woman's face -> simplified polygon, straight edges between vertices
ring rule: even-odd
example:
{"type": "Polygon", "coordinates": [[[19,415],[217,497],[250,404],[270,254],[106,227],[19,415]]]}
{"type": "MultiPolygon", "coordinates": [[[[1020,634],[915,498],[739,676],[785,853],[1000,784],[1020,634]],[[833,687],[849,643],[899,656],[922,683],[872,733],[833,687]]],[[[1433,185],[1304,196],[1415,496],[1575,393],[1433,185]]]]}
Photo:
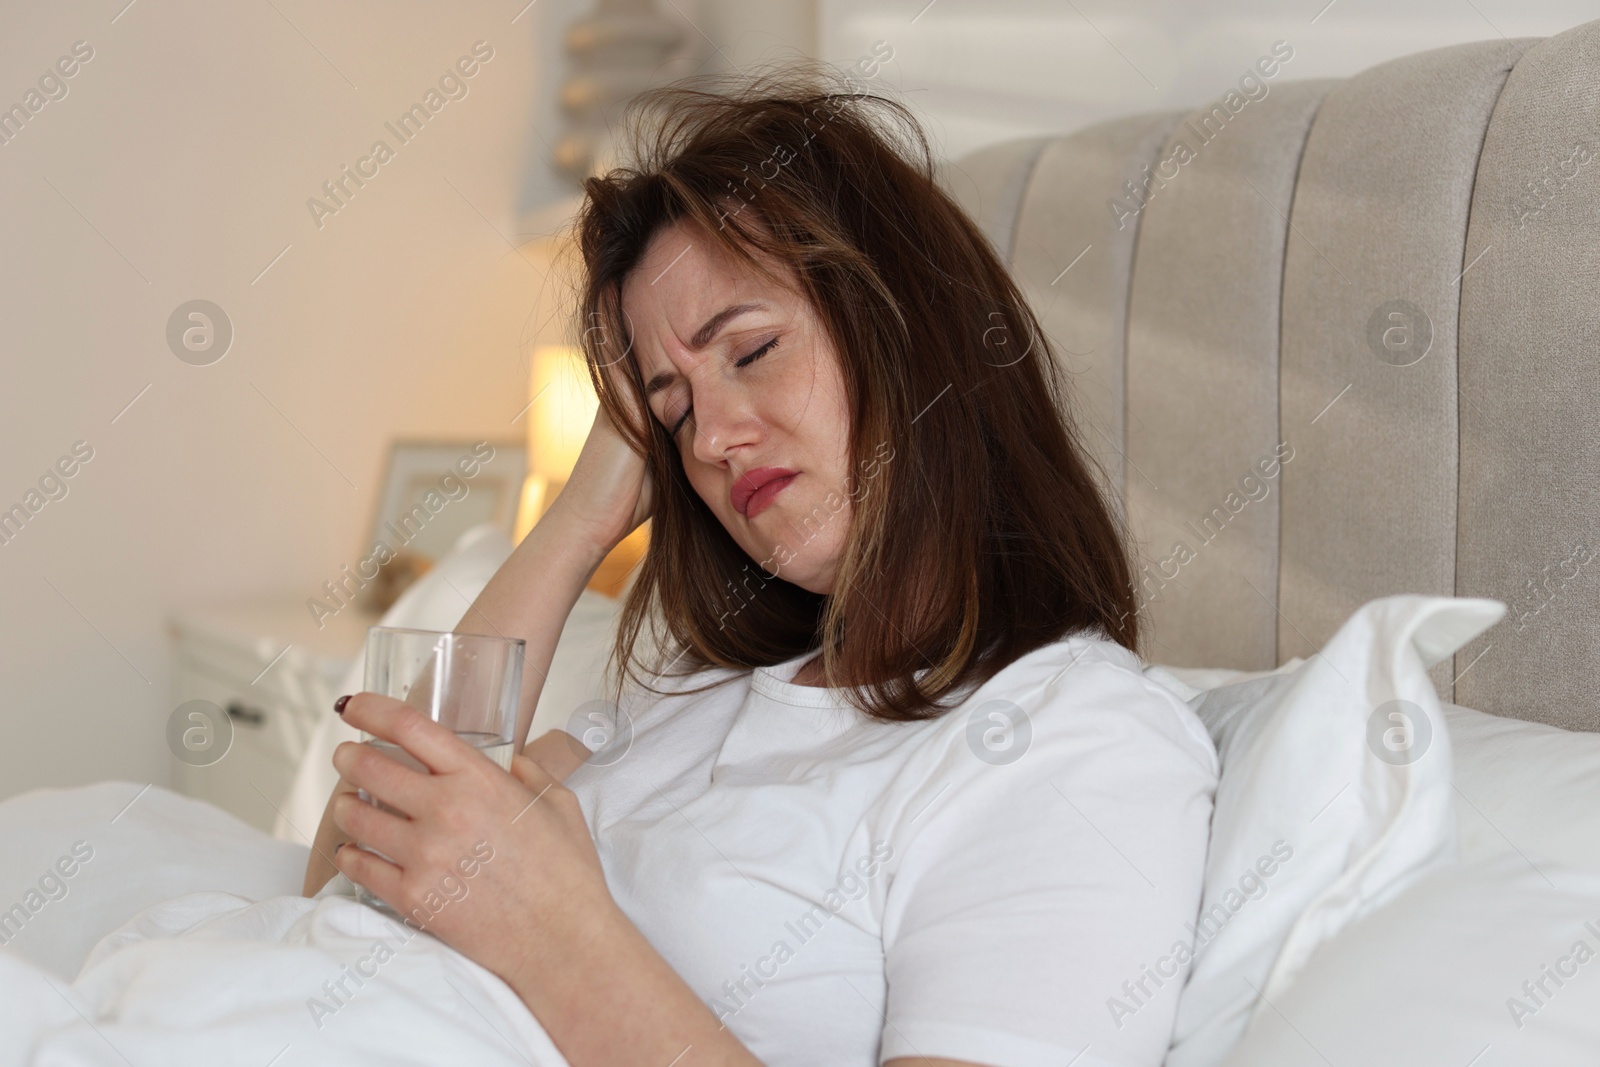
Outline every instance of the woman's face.
{"type": "Polygon", "coordinates": [[[850,489],[850,411],[836,353],[814,309],[800,291],[768,280],[721,249],[693,223],[681,222],[659,233],[622,286],[622,303],[652,415],[671,433],[690,483],[744,551],[767,572],[815,593],[830,593],[852,516],[850,489]]]}

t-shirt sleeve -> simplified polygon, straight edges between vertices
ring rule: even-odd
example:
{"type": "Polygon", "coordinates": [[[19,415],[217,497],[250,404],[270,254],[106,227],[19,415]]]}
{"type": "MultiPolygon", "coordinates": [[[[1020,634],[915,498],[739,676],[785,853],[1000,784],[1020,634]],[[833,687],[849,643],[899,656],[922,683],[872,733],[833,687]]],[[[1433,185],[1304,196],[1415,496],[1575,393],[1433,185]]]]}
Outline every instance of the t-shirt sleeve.
{"type": "Polygon", "coordinates": [[[1035,656],[998,691],[986,686],[949,717],[895,787],[890,835],[897,854],[883,904],[888,1001],[880,1057],[941,1057],[997,1067],[1159,1067],[1168,1045],[1189,955],[1174,948],[1187,940],[1199,904],[1216,772],[1216,756],[1192,712],[1125,662],[1080,650],[1080,658],[1035,656]]]}

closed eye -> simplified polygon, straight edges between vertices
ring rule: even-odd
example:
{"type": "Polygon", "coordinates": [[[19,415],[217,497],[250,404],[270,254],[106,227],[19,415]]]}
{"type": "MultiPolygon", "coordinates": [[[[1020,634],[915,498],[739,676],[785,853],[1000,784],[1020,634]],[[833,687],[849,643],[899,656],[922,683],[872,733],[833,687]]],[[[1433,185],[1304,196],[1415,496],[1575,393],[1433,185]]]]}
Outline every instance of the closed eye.
{"type": "Polygon", "coordinates": [[[775,337],[745,356],[736,361],[735,366],[742,368],[752,363],[766,354],[779,344],[779,338],[775,337]]]}
{"type": "MultiPolygon", "coordinates": [[[[748,354],[736,360],[735,367],[742,368],[748,366],[768,353],[778,345],[780,339],[775,337],[748,354]]],[[[669,436],[675,438],[691,416],[693,409],[692,403],[669,431],[669,436]]]]}

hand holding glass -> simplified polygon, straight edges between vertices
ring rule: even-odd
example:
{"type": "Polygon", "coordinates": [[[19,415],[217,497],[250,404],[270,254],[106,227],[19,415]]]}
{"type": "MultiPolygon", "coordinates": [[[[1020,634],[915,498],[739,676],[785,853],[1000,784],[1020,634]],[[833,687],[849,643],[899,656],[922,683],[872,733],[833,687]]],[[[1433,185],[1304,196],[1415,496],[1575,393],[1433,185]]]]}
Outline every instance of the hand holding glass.
{"type": "MultiPolygon", "coordinates": [[[[398,699],[449,729],[508,771],[511,764],[525,650],[523,639],[475,634],[450,633],[375,626],[368,630],[363,690],[398,699]]],[[[361,741],[411,768],[426,771],[425,766],[398,745],[363,732],[361,741]]],[[[390,914],[395,912],[363,887],[357,886],[358,899],[390,914]]],[[[360,790],[359,797],[386,811],[396,811],[360,790]]]]}

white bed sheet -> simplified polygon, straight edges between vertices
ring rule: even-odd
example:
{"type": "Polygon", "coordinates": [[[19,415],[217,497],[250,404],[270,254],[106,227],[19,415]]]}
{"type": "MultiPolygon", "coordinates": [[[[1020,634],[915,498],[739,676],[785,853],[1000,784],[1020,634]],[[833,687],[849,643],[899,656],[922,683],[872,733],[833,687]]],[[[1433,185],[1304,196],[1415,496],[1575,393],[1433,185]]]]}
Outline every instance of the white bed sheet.
{"type": "Polygon", "coordinates": [[[0,803],[0,1058],[0,1065],[194,1065],[409,1064],[472,1063],[486,1067],[565,1067],[566,1062],[522,1003],[499,978],[425,933],[417,933],[344,896],[298,897],[307,849],[274,840],[209,805],[161,789],[124,782],[105,782],[77,789],[35,791],[0,803]]]}

